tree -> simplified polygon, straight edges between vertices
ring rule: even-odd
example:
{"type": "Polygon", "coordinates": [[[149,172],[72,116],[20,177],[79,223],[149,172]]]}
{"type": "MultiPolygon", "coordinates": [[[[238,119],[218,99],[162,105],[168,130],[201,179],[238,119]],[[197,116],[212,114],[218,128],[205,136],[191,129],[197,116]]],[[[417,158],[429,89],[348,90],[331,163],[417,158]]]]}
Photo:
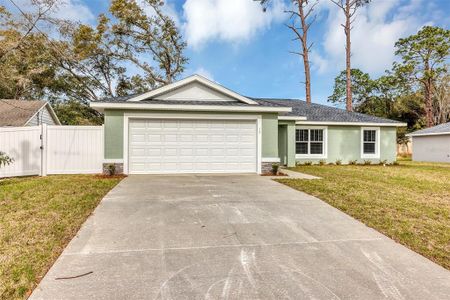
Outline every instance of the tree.
{"type": "MultiPolygon", "coordinates": [[[[53,8],[57,6],[57,0],[32,0],[30,4],[34,13],[26,13],[24,12],[22,17],[18,18],[10,13],[5,7],[0,5],[0,35],[3,36],[14,35],[18,32],[21,32],[20,38],[15,40],[9,39],[6,41],[2,41],[2,45],[0,48],[0,60],[10,52],[15,50],[25,42],[28,36],[34,32],[38,23],[47,19],[47,15],[51,10],[53,8]],[[14,28],[14,30],[10,29],[14,28]]],[[[16,8],[21,9],[13,1],[12,3],[16,8]]]]}
{"type": "Polygon", "coordinates": [[[40,33],[36,31],[37,23],[44,21],[48,12],[55,2],[51,0],[32,0],[33,10],[38,11],[34,14],[28,13],[19,16],[11,14],[5,7],[0,6],[0,51],[0,98],[32,99],[43,97],[48,91],[49,86],[51,85],[55,78],[56,71],[53,58],[47,46],[47,40],[40,33]]]}
{"type": "MultiPolygon", "coordinates": [[[[372,94],[377,84],[370,78],[369,74],[365,73],[358,69],[351,69],[351,77],[350,75],[351,84],[353,87],[351,97],[352,101],[351,105],[357,107],[365,102],[372,94]]],[[[343,70],[335,79],[335,81],[332,95],[328,97],[328,101],[336,104],[347,103],[347,71],[343,70]]]]}
{"type": "Polygon", "coordinates": [[[50,90],[55,85],[57,74],[57,67],[53,56],[47,45],[47,41],[43,36],[34,33],[30,34],[24,39],[20,33],[16,32],[16,34],[6,35],[0,35],[0,38],[7,43],[23,39],[15,49],[10,51],[0,61],[0,98],[5,99],[11,98],[16,99],[41,99],[48,95],[50,90]]]}
{"type": "MultiPolygon", "coordinates": [[[[376,79],[371,79],[369,75],[358,69],[351,69],[352,88],[352,95],[354,110],[358,112],[385,118],[400,120],[408,124],[408,131],[418,130],[422,127],[424,111],[421,99],[422,95],[420,91],[416,91],[410,83],[390,72],[376,79]]],[[[346,102],[346,71],[342,71],[336,78],[333,94],[327,99],[331,102],[339,104],[346,102]]]]}
{"type": "Polygon", "coordinates": [[[5,166],[11,164],[14,160],[14,159],[10,157],[3,152],[0,151],[0,167],[5,166]]]}
{"type": "MultiPolygon", "coordinates": [[[[52,26],[50,30],[57,28],[59,35],[55,34],[49,35],[39,28],[37,18],[41,24],[47,11],[42,11],[42,16],[33,18],[18,6],[20,15],[13,15],[4,8],[0,5],[0,56],[0,98],[35,99],[48,100],[57,106],[67,124],[82,123],[96,124],[101,117],[88,108],[89,101],[141,92],[174,81],[183,71],[188,59],[183,55],[186,45],[173,21],[162,12],[163,1],[151,0],[140,1],[132,0],[113,0],[110,7],[110,15],[100,15],[96,26],[70,22],[45,16],[46,24],[52,26]],[[137,67],[138,71],[132,76],[126,70],[131,66],[137,67]],[[78,109],[78,113],[69,113],[68,109],[78,109]]],[[[52,3],[58,0],[32,0],[33,3],[52,3]]]]}
{"type": "Polygon", "coordinates": [[[352,111],[352,96],[351,73],[351,34],[352,24],[354,21],[354,17],[358,8],[370,2],[370,0],[330,0],[342,10],[345,16],[345,24],[340,24],[343,26],[346,39],[346,108],[348,111],[352,111]]]}
{"type": "Polygon", "coordinates": [[[408,80],[411,80],[421,85],[424,92],[424,98],[426,117],[426,126],[431,128],[435,123],[435,119],[433,115],[433,98],[435,94],[436,82],[447,70],[446,60],[448,59],[450,51],[450,30],[431,26],[424,26],[417,34],[401,39],[395,44],[396,50],[395,54],[400,56],[402,61],[394,64],[394,69],[398,75],[408,80]]]}
{"type": "MultiPolygon", "coordinates": [[[[289,10],[286,12],[290,14],[291,23],[285,25],[290,29],[291,29],[295,36],[294,41],[298,40],[300,42],[301,52],[293,51],[291,53],[301,56],[303,60],[305,81],[305,91],[306,101],[309,105],[311,102],[311,84],[310,65],[309,54],[313,43],[308,43],[308,32],[312,24],[314,23],[316,16],[311,17],[311,14],[318,2],[318,0],[312,2],[308,0],[292,0],[295,10],[289,10]]],[[[259,0],[263,5],[268,3],[271,0],[259,0]]]]}
{"type": "Polygon", "coordinates": [[[131,62],[145,74],[145,82],[151,87],[167,84],[172,82],[184,71],[184,67],[188,60],[183,54],[186,45],[173,20],[162,12],[163,1],[159,0],[147,0],[141,1],[145,5],[153,12],[153,15],[148,16],[140,5],[134,0],[113,0],[110,9],[111,14],[115,17],[117,22],[111,26],[111,32],[114,36],[114,48],[111,53],[117,57],[131,62]],[[141,56],[146,56],[153,60],[154,64],[149,63],[141,56]]]}
{"type": "Polygon", "coordinates": [[[66,101],[61,101],[54,104],[53,107],[56,114],[57,114],[60,121],[63,125],[99,125],[103,124],[103,116],[97,111],[93,109],[86,104],[82,102],[74,100],[70,100],[66,101]]]}
{"type": "Polygon", "coordinates": [[[303,60],[305,79],[305,87],[306,101],[309,105],[311,102],[311,85],[310,68],[309,53],[311,48],[313,44],[308,44],[308,32],[310,27],[315,20],[316,16],[313,17],[311,21],[308,22],[309,17],[318,1],[318,0],[313,3],[314,4],[309,4],[309,0],[293,0],[293,4],[297,7],[297,11],[290,10],[291,17],[292,23],[287,25],[294,33],[296,37],[295,40],[299,40],[301,44],[301,52],[292,52],[301,56],[303,60]],[[297,26],[295,21],[297,17],[299,19],[300,27],[297,26]]]}
{"type": "Polygon", "coordinates": [[[63,52],[63,55],[56,53],[60,60],[60,66],[65,72],[66,79],[73,81],[75,95],[68,95],[73,97],[79,95],[81,99],[97,100],[104,97],[113,97],[150,89],[171,82],[183,72],[187,59],[183,54],[186,45],[172,19],[162,13],[161,8],[163,4],[161,1],[147,0],[140,5],[134,0],[113,0],[110,7],[112,18],[102,14],[98,18],[97,27],[84,24],[75,25],[69,22],[61,22],[61,31],[66,40],[58,52],[63,52]],[[131,64],[139,69],[140,73],[127,77],[126,64],[131,64]],[[154,14],[148,15],[143,9],[150,9],[154,14]]]}
{"type": "Polygon", "coordinates": [[[434,115],[436,124],[446,123],[446,122],[450,121],[450,74],[446,73],[438,79],[435,85],[433,107],[434,111],[433,115],[434,115]]]}

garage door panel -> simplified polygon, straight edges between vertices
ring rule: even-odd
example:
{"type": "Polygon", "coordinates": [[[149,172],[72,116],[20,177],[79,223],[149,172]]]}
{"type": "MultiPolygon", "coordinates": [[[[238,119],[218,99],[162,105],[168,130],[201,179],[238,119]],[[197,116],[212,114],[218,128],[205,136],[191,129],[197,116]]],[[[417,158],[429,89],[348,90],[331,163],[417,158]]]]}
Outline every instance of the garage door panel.
{"type": "Polygon", "coordinates": [[[194,155],[194,149],[190,148],[180,148],[179,151],[179,155],[184,157],[188,156],[190,157],[194,155]]]}
{"type": "Polygon", "coordinates": [[[240,120],[201,120],[173,119],[167,120],[150,119],[146,120],[131,120],[129,126],[129,173],[169,173],[222,172],[256,172],[257,148],[256,121],[240,120]]]}

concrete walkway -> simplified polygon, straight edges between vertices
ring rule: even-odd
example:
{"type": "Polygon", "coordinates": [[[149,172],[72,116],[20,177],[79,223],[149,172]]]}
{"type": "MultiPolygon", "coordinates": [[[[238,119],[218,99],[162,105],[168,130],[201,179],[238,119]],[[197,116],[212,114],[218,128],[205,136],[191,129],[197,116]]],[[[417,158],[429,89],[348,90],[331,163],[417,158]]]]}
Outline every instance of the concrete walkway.
{"type": "MultiPolygon", "coordinates": [[[[299,172],[290,170],[285,168],[281,168],[281,172],[287,175],[288,177],[285,178],[292,179],[322,179],[319,177],[315,176],[299,172]]],[[[278,178],[284,178],[282,177],[275,177],[278,178]]]]}
{"type": "Polygon", "coordinates": [[[193,176],[129,176],[107,195],[33,293],[30,299],[450,299],[450,272],[378,233],[318,199],[294,190],[267,178],[253,175],[229,176],[207,175],[193,176]],[[56,279],[83,274],[87,275],[71,279],[56,279]]]}

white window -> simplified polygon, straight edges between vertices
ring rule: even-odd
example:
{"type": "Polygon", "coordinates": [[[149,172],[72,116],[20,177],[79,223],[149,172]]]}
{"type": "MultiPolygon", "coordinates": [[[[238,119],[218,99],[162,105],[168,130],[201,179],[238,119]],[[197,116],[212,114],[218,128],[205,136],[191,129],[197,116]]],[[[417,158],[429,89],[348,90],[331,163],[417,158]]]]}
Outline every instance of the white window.
{"type": "Polygon", "coordinates": [[[380,129],[377,127],[365,127],[361,128],[361,157],[364,158],[379,158],[380,156],[380,129]]]}
{"type": "Polygon", "coordinates": [[[296,130],[296,158],[326,158],[326,127],[313,127],[309,128],[297,127],[296,130]]]}

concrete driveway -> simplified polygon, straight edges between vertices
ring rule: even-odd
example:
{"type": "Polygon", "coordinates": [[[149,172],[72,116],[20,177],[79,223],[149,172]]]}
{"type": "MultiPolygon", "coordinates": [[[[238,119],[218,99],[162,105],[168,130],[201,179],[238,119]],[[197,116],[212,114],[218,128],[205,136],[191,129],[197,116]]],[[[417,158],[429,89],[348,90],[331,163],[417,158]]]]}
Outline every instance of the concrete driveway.
{"type": "Polygon", "coordinates": [[[30,299],[450,299],[450,272],[378,233],[318,199],[262,177],[253,175],[226,176],[212,175],[194,175],[190,176],[129,176],[107,195],[33,293],[30,299]],[[87,273],[88,275],[70,279],[55,279],[61,277],[71,277],[87,273]]]}

